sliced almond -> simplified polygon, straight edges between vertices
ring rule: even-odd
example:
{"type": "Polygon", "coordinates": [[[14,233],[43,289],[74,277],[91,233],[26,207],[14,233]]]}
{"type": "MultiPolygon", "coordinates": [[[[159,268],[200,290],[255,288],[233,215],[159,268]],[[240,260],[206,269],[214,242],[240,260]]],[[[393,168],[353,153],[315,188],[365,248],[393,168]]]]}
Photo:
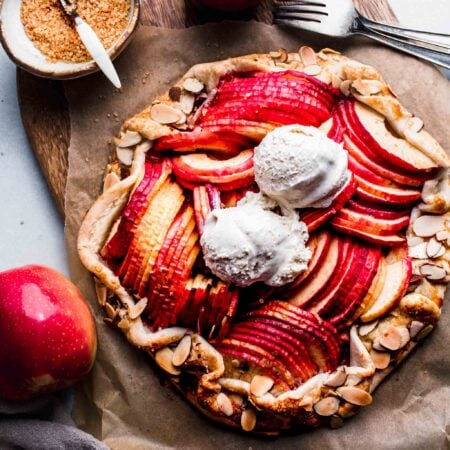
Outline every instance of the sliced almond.
{"type": "Polygon", "coordinates": [[[113,320],[116,318],[117,314],[117,310],[112,307],[109,303],[105,303],[104,307],[107,317],[113,320]]]}
{"type": "Polygon", "coordinates": [[[350,91],[351,81],[349,80],[344,80],[340,85],[339,87],[343,95],[348,96],[350,95],[350,91]]]}
{"type": "Polygon", "coordinates": [[[128,330],[130,327],[130,323],[128,319],[127,318],[123,318],[117,325],[118,327],[119,328],[123,330],[128,330]]]}
{"type": "Polygon", "coordinates": [[[183,115],[182,111],[170,106],[165,104],[160,103],[152,106],[150,113],[152,119],[157,122],[161,124],[171,124],[176,123],[183,119],[183,115]]]}
{"type": "Polygon", "coordinates": [[[387,352],[382,352],[372,349],[370,353],[371,358],[374,364],[375,368],[380,370],[384,369],[389,366],[390,360],[390,354],[387,352]]]}
{"type": "Polygon", "coordinates": [[[103,186],[103,190],[104,192],[108,190],[113,186],[119,183],[120,182],[120,178],[118,176],[115,172],[111,172],[107,174],[104,180],[103,186]]]}
{"type": "Polygon", "coordinates": [[[173,352],[170,348],[166,347],[155,353],[155,360],[160,367],[164,370],[171,375],[177,376],[181,373],[172,363],[173,356],[173,352]]]}
{"type": "Polygon", "coordinates": [[[448,230],[443,230],[438,232],[437,232],[435,237],[439,242],[444,241],[450,239],[450,232],[446,231],[448,230]]]}
{"type": "Polygon", "coordinates": [[[423,242],[415,246],[409,247],[408,251],[408,255],[413,258],[418,259],[426,259],[429,257],[427,253],[427,242],[423,242]]]}
{"type": "Polygon", "coordinates": [[[340,55],[341,53],[333,49],[329,48],[323,48],[321,51],[322,53],[327,54],[340,55]]]}
{"type": "Polygon", "coordinates": [[[374,349],[378,351],[386,351],[387,349],[383,346],[382,346],[380,342],[380,338],[376,338],[372,343],[372,349],[374,349]]]}
{"type": "Polygon", "coordinates": [[[412,321],[409,329],[411,339],[414,339],[417,335],[425,326],[426,325],[422,322],[418,321],[412,321]]]}
{"type": "Polygon", "coordinates": [[[322,399],[314,405],[314,410],[318,415],[323,416],[330,416],[336,413],[339,409],[340,401],[337,397],[333,397],[329,396],[322,399]]]}
{"type": "Polygon", "coordinates": [[[127,166],[131,166],[133,159],[134,154],[134,150],[127,148],[116,147],[116,151],[117,157],[119,161],[123,164],[127,166]]]}
{"type": "Polygon", "coordinates": [[[408,244],[409,247],[413,247],[425,242],[425,239],[421,237],[413,235],[409,236],[408,236],[407,240],[408,244]]]}
{"type": "Polygon", "coordinates": [[[196,94],[200,93],[204,88],[204,84],[197,79],[195,78],[189,78],[184,81],[182,86],[185,90],[190,92],[196,94]]]}
{"type": "Polygon", "coordinates": [[[270,391],[274,384],[274,380],[269,377],[260,375],[257,375],[253,377],[253,378],[250,385],[250,392],[254,395],[258,397],[263,395],[270,391]]]}
{"type": "Polygon", "coordinates": [[[412,132],[417,133],[421,131],[424,126],[424,124],[422,120],[420,118],[416,117],[413,117],[408,121],[407,126],[412,132]]]}
{"type": "Polygon", "coordinates": [[[219,393],[216,399],[216,402],[219,409],[225,416],[232,416],[234,411],[233,409],[233,405],[229,397],[225,394],[221,392],[222,393],[219,393]]]}
{"type": "Polygon", "coordinates": [[[236,404],[238,406],[242,406],[243,402],[243,398],[241,395],[235,394],[230,394],[229,397],[232,403],[236,404]]]}
{"type": "Polygon", "coordinates": [[[372,397],[369,393],[362,389],[352,386],[345,386],[339,387],[336,391],[338,395],[342,397],[346,401],[355,405],[362,406],[368,405],[372,403],[372,397]]]}
{"type": "Polygon", "coordinates": [[[378,321],[375,321],[359,326],[358,331],[359,335],[362,336],[366,336],[372,332],[376,327],[378,323],[378,321]]]}
{"type": "Polygon", "coordinates": [[[406,327],[397,327],[393,325],[389,325],[385,330],[380,338],[380,344],[387,349],[392,351],[396,351],[402,348],[409,342],[410,338],[409,332],[406,327]]]}
{"type": "Polygon", "coordinates": [[[241,426],[244,431],[251,431],[255,428],[256,424],[256,413],[254,409],[250,408],[249,408],[245,410],[244,411],[241,416],[241,426]]]}
{"type": "Polygon", "coordinates": [[[308,46],[301,46],[299,50],[299,54],[303,63],[305,66],[316,65],[317,61],[316,54],[312,48],[308,46]]]}
{"type": "Polygon", "coordinates": [[[278,62],[283,63],[287,62],[289,57],[289,55],[286,49],[282,48],[280,48],[279,51],[280,55],[277,59],[278,62]]]}
{"type": "Polygon", "coordinates": [[[330,420],[330,428],[335,429],[341,428],[343,426],[344,422],[342,418],[338,415],[333,415],[330,420]]]}
{"type": "Polygon", "coordinates": [[[422,215],[415,220],[413,224],[413,230],[416,235],[422,237],[430,237],[436,234],[440,231],[445,230],[445,216],[436,215],[438,216],[430,215],[422,215]]]}
{"type": "Polygon", "coordinates": [[[339,89],[341,84],[343,80],[338,76],[336,74],[332,74],[331,77],[331,83],[333,87],[339,89]]]}
{"type": "Polygon", "coordinates": [[[185,335],[181,340],[177,346],[174,352],[172,362],[174,366],[181,366],[186,361],[190,354],[192,344],[192,340],[190,335],[185,335]]]}
{"type": "Polygon", "coordinates": [[[137,145],[138,144],[142,141],[142,137],[139,132],[133,131],[126,131],[126,132],[122,134],[119,138],[114,138],[114,142],[116,146],[125,148],[137,145]]]}
{"type": "Polygon", "coordinates": [[[279,51],[271,51],[269,54],[270,57],[274,59],[277,59],[281,57],[281,52],[279,51]]]}
{"type": "Polygon", "coordinates": [[[95,289],[98,301],[101,306],[105,306],[106,305],[107,295],[107,289],[99,280],[95,279],[95,289]]]}
{"type": "Polygon", "coordinates": [[[130,319],[134,320],[138,318],[144,311],[147,306],[148,302],[148,298],[144,297],[131,307],[129,308],[128,315],[130,319]]]}
{"type": "Polygon", "coordinates": [[[314,76],[315,76],[321,73],[322,70],[320,66],[315,64],[311,65],[309,65],[304,67],[303,72],[309,75],[314,76]]]}
{"type": "Polygon", "coordinates": [[[441,267],[437,265],[433,264],[425,264],[420,267],[420,273],[430,280],[439,281],[444,279],[446,275],[446,271],[441,267]]]}
{"type": "Polygon", "coordinates": [[[380,92],[383,86],[383,84],[377,80],[366,80],[356,79],[352,84],[352,88],[356,89],[361,95],[368,96],[376,94],[380,92]]]}
{"type": "Polygon", "coordinates": [[[359,375],[351,374],[349,376],[348,374],[345,384],[347,386],[355,386],[361,383],[362,379],[359,375]]]}
{"type": "Polygon", "coordinates": [[[439,254],[443,255],[442,251],[443,249],[445,254],[445,249],[442,244],[433,237],[428,241],[426,248],[426,252],[429,258],[435,258],[439,256],[439,254]]]}
{"type": "Polygon", "coordinates": [[[174,101],[177,102],[179,101],[181,96],[182,90],[179,86],[174,86],[169,89],[169,98],[174,101]]]}
{"type": "Polygon", "coordinates": [[[337,370],[330,375],[324,383],[326,386],[335,387],[341,386],[345,383],[347,376],[343,368],[338,368],[337,370]]]}
{"type": "Polygon", "coordinates": [[[182,94],[180,98],[180,104],[181,108],[184,113],[189,114],[191,113],[194,107],[195,100],[195,96],[191,94],[182,94]]]}
{"type": "Polygon", "coordinates": [[[433,329],[433,326],[430,324],[426,326],[419,332],[418,332],[414,339],[415,341],[419,341],[424,339],[433,329]]]}

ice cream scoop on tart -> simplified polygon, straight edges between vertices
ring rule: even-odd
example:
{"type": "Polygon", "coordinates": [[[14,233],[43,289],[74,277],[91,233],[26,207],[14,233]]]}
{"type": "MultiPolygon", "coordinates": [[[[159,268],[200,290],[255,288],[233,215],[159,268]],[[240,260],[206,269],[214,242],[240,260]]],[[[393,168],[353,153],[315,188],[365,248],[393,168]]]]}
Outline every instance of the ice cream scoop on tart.
{"type": "Polygon", "coordinates": [[[423,122],[405,109],[377,70],[328,49],[317,52],[304,47],[297,53],[255,54],[192,67],[178,83],[139,114],[126,121],[116,141],[118,158],[108,166],[104,191],[90,209],[79,231],[78,248],[82,263],[94,274],[105,321],[120,328],[131,344],[148,352],[186,398],[213,420],[249,432],[269,434],[323,424],[338,427],[360,407],[371,404],[373,390],[437,324],[450,271],[450,192],[447,154],[423,128],[423,122]]]}

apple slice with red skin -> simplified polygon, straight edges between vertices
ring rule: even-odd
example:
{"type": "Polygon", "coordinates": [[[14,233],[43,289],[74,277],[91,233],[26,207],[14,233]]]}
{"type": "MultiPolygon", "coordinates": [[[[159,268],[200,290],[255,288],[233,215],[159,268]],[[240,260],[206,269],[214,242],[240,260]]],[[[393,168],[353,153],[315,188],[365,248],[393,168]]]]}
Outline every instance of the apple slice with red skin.
{"type": "Polygon", "coordinates": [[[325,324],[323,320],[313,314],[285,302],[277,301],[272,301],[261,309],[247,313],[245,317],[249,317],[262,323],[267,320],[273,320],[279,322],[278,326],[294,334],[308,349],[311,358],[321,371],[330,371],[335,369],[338,363],[340,354],[340,347],[337,336],[337,331],[329,323],[325,324]]]}
{"type": "MultiPolygon", "coordinates": [[[[243,189],[251,188],[254,184],[254,172],[252,168],[244,173],[221,178],[217,177],[210,177],[208,180],[209,183],[214,183],[214,185],[221,193],[224,192],[243,189]]],[[[204,183],[198,183],[192,182],[182,178],[177,177],[177,182],[183,187],[189,190],[193,190],[204,183]]]]}
{"type": "Polygon", "coordinates": [[[154,143],[153,151],[157,152],[167,150],[172,150],[176,152],[190,152],[200,150],[204,151],[208,150],[216,153],[234,155],[238,153],[242,150],[251,146],[251,140],[238,134],[230,133],[215,133],[198,127],[192,131],[174,133],[160,138],[154,143]]]}
{"type": "Polygon", "coordinates": [[[281,384],[289,389],[293,389],[298,386],[294,377],[289,370],[276,356],[256,345],[237,339],[226,337],[220,344],[217,349],[221,354],[232,356],[240,360],[246,361],[258,367],[270,375],[270,377],[277,381],[277,384],[281,384]]]}
{"type": "Polygon", "coordinates": [[[387,128],[385,118],[381,115],[371,108],[359,102],[347,101],[345,106],[354,132],[376,153],[392,164],[402,169],[414,172],[420,172],[433,170],[437,167],[436,163],[418,149],[403,139],[397,137],[387,128]]]}
{"type": "Polygon", "coordinates": [[[384,186],[395,186],[395,184],[390,180],[379,175],[367,168],[356,159],[349,153],[348,160],[348,166],[349,170],[353,172],[357,176],[368,181],[377,185],[384,186]]]}
{"type": "Polygon", "coordinates": [[[352,242],[349,237],[343,240],[341,254],[341,262],[333,278],[323,291],[319,295],[315,296],[313,301],[307,308],[308,311],[315,313],[322,317],[328,310],[332,309],[332,304],[335,297],[351,272],[352,268],[352,262],[356,254],[358,254],[360,247],[357,242],[352,242]]]}
{"type": "MultiPolygon", "coordinates": [[[[134,238],[137,242],[135,247],[138,254],[140,268],[134,280],[133,290],[141,297],[145,295],[150,274],[153,268],[160,250],[164,242],[165,237],[182,206],[185,200],[182,188],[176,183],[170,182],[156,195],[152,201],[137,230],[134,238]]],[[[126,274],[124,280],[128,279],[126,274]]]]}
{"type": "Polygon", "coordinates": [[[368,202],[363,199],[356,197],[354,197],[347,203],[346,208],[355,212],[371,216],[375,218],[386,220],[392,220],[401,218],[405,216],[409,217],[410,209],[390,210],[382,209],[379,204],[375,204],[368,202]]]}
{"type": "Polygon", "coordinates": [[[295,336],[279,326],[279,322],[271,319],[265,319],[263,323],[255,320],[248,320],[235,325],[235,328],[250,335],[258,335],[264,337],[267,341],[277,342],[287,350],[294,359],[294,363],[291,367],[293,368],[292,372],[303,382],[314,376],[317,372],[317,368],[315,364],[312,360],[306,347],[303,342],[296,338],[295,336]]]}
{"type": "Polygon", "coordinates": [[[374,233],[369,231],[359,229],[358,225],[352,222],[336,216],[331,219],[330,223],[336,230],[341,232],[347,234],[358,237],[368,242],[377,244],[385,246],[394,246],[399,245],[405,242],[405,238],[403,236],[395,235],[387,235],[381,236],[376,233],[376,229],[374,233]]]}
{"type": "Polygon", "coordinates": [[[290,284],[282,287],[281,292],[284,293],[289,292],[298,286],[312,274],[316,273],[318,268],[323,262],[328,252],[332,238],[331,234],[328,230],[324,230],[319,233],[311,236],[307,244],[311,251],[312,255],[307,268],[303,273],[299,274],[295,280],[290,284]]]}
{"type": "Polygon", "coordinates": [[[254,121],[240,120],[225,118],[202,122],[202,128],[214,132],[233,132],[237,134],[245,136],[259,143],[269,132],[274,130],[276,126],[272,124],[256,122],[254,121]]]}
{"type": "Polygon", "coordinates": [[[358,317],[356,314],[376,275],[381,257],[381,252],[379,248],[372,247],[369,250],[364,262],[361,266],[357,276],[356,276],[345,300],[345,302],[337,302],[336,304],[337,308],[334,308],[332,317],[329,317],[329,320],[339,331],[351,325],[358,317]],[[347,302],[347,308],[345,306],[347,302]]]}
{"type": "Polygon", "coordinates": [[[240,152],[239,154],[233,157],[225,159],[216,159],[205,153],[200,152],[187,154],[177,157],[172,160],[174,174],[193,182],[203,182],[208,181],[208,177],[225,177],[244,172],[253,167],[253,149],[249,149],[240,152]]]}
{"type": "Polygon", "coordinates": [[[373,172],[383,177],[401,185],[416,187],[420,187],[429,179],[433,178],[434,172],[422,174],[412,174],[404,172],[390,166],[383,161],[380,162],[374,155],[367,156],[366,154],[361,148],[364,144],[360,142],[356,136],[346,131],[343,136],[344,147],[353,158],[373,172]]]}
{"type": "Polygon", "coordinates": [[[342,208],[337,214],[337,216],[346,220],[351,221],[360,226],[361,230],[370,229],[373,233],[376,229],[378,235],[391,235],[397,233],[409,225],[410,218],[408,215],[395,219],[380,219],[364,213],[359,213],[347,208],[342,208]]]}
{"type": "Polygon", "coordinates": [[[193,190],[193,201],[195,213],[195,217],[198,231],[200,235],[202,234],[204,223],[206,219],[209,214],[213,209],[217,209],[221,207],[220,195],[220,191],[216,187],[212,185],[202,185],[196,186],[193,190]]]}
{"type": "Polygon", "coordinates": [[[165,182],[171,171],[171,165],[168,159],[164,159],[160,160],[153,158],[146,161],[144,172],[142,179],[136,187],[122,213],[117,231],[101,250],[101,255],[108,261],[115,259],[123,258],[126,254],[138,226],[152,198],[156,193],[161,185],[165,182]]]}
{"type": "Polygon", "coordinates": [[[228,288],[228,297],[226,302],[223,302],[224,306],[226,303],[227,307],[226,310],[216,317],[215,321],[216,323],[212,327],[209,335],[212,343],[219,342],[227,336],[231,328],[234,318],[237,313],[239,300],[239,293],[240,291],[236,289],[228,288]],[[220,316],[222,318],[220,321],[220,316]]]}
{"type": "Polygon", "coordinates": [[[282,336],[277,328],[273,335],[263,333],[259,328],[252,327],[252,323],[244,323],[235,325],[229,335],[231,338],[236,339],[256,345],[273,354],[286,366],[296,379],[302,382],[306,381],[308,373],[304,369],[301,364],[302,360],[309,357],[308,351],[300,352],[299,353],[301,342],[297,341],[294,346],[285,339],[280,339],[282,336]]]}
{"type": "Polygon", "coordinates": [[[331,280],[339,265],[342,252],[342,240],[337,237],[333,237],[330,243],[328,251],[326,256],[316,270],[313,276],[307,277],[294,291],[290,292],[288,300],[291,305],[305,307],[322,291],[331,280]]]}
{"type": "Polygon", "coordinates": [[[319,129],[327,135],[327,137],[338,143],[343,143],[343,136],[344,130],[339,121],[338,115],[334,112],[330,118],[326,121],[320,125],[319,129]]]}
{"type": "Polygon", "coordinates": [[[386,266],[386,273],[383,287],[379,295],[367,310],[361,315],[360,320],[364,322],[369,322],[375,320],[384,315],[390,310],[396,306],[407,290],[411,276],[412,268],[411,259],[405,255],[404,246],[400,249],[395,249],[388,254],[385,258],[386,266]]]}
{"type": "Polygon", "coordinates": [[[421,197],[421,193],[419,190],[407,189],[397,186],[383,186],[369,182],[367,179],[362,178],[355,174],[354,173],[355,180],[358,185],[357,190],[357,194],[369,201],[383,203],[404,205],[405,204],[410,204],[418,201],[421,197]]]}

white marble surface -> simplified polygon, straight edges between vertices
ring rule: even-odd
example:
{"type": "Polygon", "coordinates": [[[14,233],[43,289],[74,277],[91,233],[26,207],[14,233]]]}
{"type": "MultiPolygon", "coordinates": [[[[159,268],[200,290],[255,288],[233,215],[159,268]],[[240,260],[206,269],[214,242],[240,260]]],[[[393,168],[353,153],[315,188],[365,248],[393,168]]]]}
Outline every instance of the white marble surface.
{"type": "MultiPolygon", "coordinates": [[[[24,264],[38,263],[50,266],[67,274],[63,229],[63,223],[57,211],[27,140],[21,123],[16,94],[15,67],[8,59],[4,52],[0,50],[0,203],[1,207],[0,220],[0,271],[24,264]]],[[[436,31],[450,33],[450,0],[391,0],[392,8],[403,25],[436,31]]]]}

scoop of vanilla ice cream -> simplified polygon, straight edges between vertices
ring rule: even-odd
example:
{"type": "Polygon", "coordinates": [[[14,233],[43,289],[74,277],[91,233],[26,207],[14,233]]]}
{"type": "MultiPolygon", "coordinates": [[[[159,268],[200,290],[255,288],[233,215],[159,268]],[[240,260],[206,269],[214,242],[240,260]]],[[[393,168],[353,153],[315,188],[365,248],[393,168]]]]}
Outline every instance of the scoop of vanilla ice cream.
{"type": "Polygon", "coordinates": [[[341,145],[328,138],[324,133],[313,127],[297,125],[291,125],[278,128],[268,134],[255,149],[254,160],[255,179],[261,191],[287,208],[328,207],[349,179],[348,163],[347,154],[341,145]]]}
{"type": "Polygon", "coordinates": [[[206,219],[200,242],[203,250],[204,258],[206,264],[214,274],[223,280],[242,287],[260,281],[272,286],[280,286],[292,281],[302,272],[306,269],[311,256],[311,251],[304,245],[308,238],[308,233],[305,224],[298,219],[298,215],[293,212],[287,216],[279,215],[271,210],[274,206],[273,201],[266,201],[262,194],[249,193],[235,207],[213,210],[206,219]]]}

